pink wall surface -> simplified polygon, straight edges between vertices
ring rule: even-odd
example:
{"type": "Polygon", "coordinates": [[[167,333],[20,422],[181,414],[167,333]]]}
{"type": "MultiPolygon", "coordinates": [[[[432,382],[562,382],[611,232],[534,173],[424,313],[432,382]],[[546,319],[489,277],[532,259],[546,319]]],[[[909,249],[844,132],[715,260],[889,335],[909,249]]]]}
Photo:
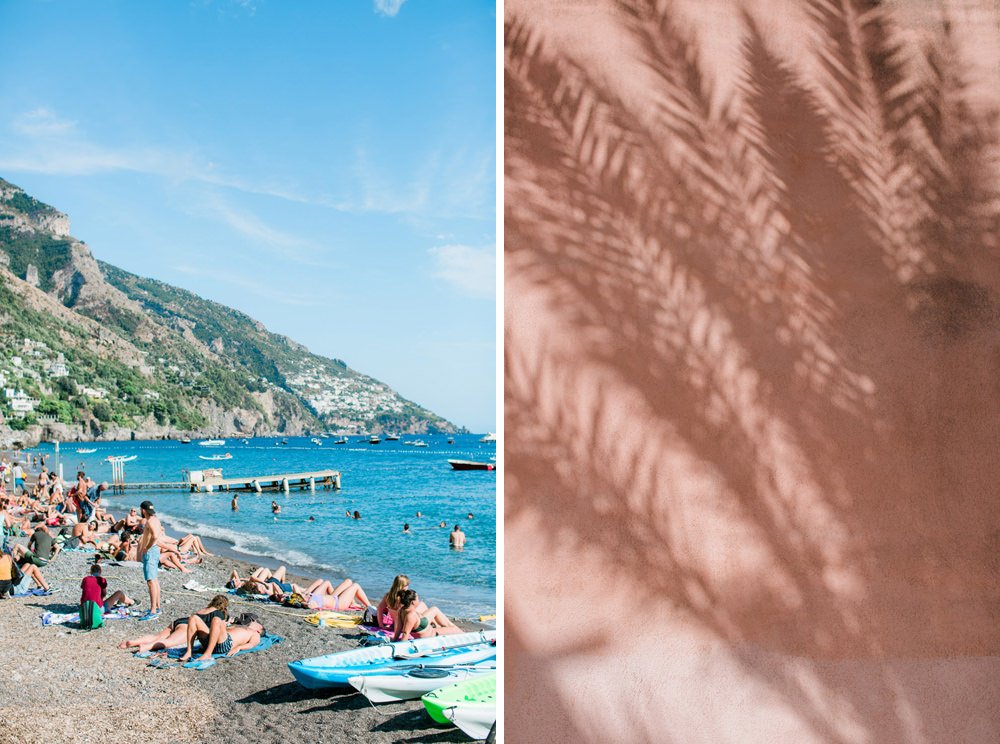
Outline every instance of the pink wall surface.
{"type": "Polygon", "coordinates": [[[1000,30],[993,1],[877,3],[830,0],[508,1],[505,8],[505,740],[511,742],[997,742],[1000,738],[1000,105],[1000,30]]]}

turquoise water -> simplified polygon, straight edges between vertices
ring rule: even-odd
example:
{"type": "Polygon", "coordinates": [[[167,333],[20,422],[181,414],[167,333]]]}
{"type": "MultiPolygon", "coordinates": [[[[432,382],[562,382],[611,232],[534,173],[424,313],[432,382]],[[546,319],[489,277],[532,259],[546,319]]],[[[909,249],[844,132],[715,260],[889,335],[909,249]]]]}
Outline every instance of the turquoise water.
{"type": "MultiPolygon", "coordinates": [[[[170,441],[62,443],[59,450],[65,478],[72,483],[80,465],[95,481],[112,480],[108,455],[137,455],[137,459],[125,465],[126,482],[176,482],[187,479],[182,471],[221,466],[224,477],[256,476],[328,469],[342,472],[342,490],[282,493],[240,494],[238,513],[231,512],[229,493],[195,494],[179,490],[137,490],[105,498],[112,513],[138,504],[145,499],[152,500],[166,527],[223,541],[252,562],[254,557],[271,557],[306,576],[338,579],[347,576],[359,582],[375,601],[386,591],[395,573],[406,573],[423,599],[454,616],[473,617],[496,612],[496,471],[453,471],[447,462],[448,458],[488,461],[495,456],[495,443],[479,443],[479,435],[458,435],[450,446],[445,435],[419,435],[374,445],[354,436],[347,445],[333,445],[334,439],[323,439],[320,447],[305,438],[291,437],[286,446],[278,446],[275,439],[227,440],[225,447],[207,447],[170,441]],[[447,536],[457,522],[469,538],[464,551],[450,551],[447,536]],[[234,455],[229,461],[207,462],[199,457],[227,452],[234,455]],[[401,442],[420,438],[430,446],[416,449],[401,442]],[[272,498],[282,506],[277,520],[270,511],[272,498]],[[360,521],[345,517],[346,510],[361,512],[360,521]],[[410,523],[411,535],[401,533],[405,522],[410,523]],[[92,455],[75,453],[83,449],[97,449],[92,455]]],[[[43,444],[32,452],[54,454],[54,445],[43,444]]]]}

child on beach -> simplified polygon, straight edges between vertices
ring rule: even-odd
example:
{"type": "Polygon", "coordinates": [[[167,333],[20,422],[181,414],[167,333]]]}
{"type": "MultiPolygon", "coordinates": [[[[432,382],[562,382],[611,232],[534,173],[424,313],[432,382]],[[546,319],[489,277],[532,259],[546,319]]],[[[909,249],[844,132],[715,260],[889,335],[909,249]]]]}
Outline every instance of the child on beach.
{"type": "Polygon", "coordinates": [[[93,629],[103,626],[103,613],[118,604],[129,606],[135,605],[135,600],[129,598],[123,590],[118,590],[105,600],[107,582],[101,575],[101,567],[99,563],[95,563],[91,566],[90,574],[81,581],[80,618],[81,627],[88,629],[93,629]]]}

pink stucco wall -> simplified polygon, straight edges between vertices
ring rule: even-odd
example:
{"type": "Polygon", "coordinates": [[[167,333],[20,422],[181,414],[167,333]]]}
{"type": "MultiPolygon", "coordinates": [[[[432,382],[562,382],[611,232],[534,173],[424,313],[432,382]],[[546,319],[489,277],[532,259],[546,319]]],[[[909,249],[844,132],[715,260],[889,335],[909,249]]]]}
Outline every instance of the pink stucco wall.
{"type": "Polygon", "coordinates": [[[887,4],[884,15],[864,14],[865,3],[706,0],[669,3],[513,0],[505,9],[505,739],[510,742],[991,742],[1000,740],[1000,307],[998,135],[1000,36],[992,2],[949,4],[946,24],[932,3],[887,4]]]}

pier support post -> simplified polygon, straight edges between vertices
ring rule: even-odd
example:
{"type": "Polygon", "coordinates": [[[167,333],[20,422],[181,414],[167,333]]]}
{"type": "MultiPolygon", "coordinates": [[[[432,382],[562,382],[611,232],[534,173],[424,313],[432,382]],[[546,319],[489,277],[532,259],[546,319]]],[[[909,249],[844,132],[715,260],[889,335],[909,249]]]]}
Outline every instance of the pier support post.
{"type": "Polygon", "coordinates": [[[334,490],[341,490],[341,476],[339,472],[334,475],[334,490]]]}
{"type": "Polygon", "coordinates": [[[309,480],[309,484],[310,492],[315,495],[315,478],[311,476],[309,480]]]}
{"type": "Polygon", "coordinates": [[[289,494],[290,489],[289,487],[289,483],[287,478],[282,478],[281,486],[283,491],[286,495],[289,494]]]}
{"type": "Polygon", "coordinates": [[[255,493],[259,494],[262,492],[262,488],[258,480],[254,479],[251,483],[252,488],[255,493]]]}

